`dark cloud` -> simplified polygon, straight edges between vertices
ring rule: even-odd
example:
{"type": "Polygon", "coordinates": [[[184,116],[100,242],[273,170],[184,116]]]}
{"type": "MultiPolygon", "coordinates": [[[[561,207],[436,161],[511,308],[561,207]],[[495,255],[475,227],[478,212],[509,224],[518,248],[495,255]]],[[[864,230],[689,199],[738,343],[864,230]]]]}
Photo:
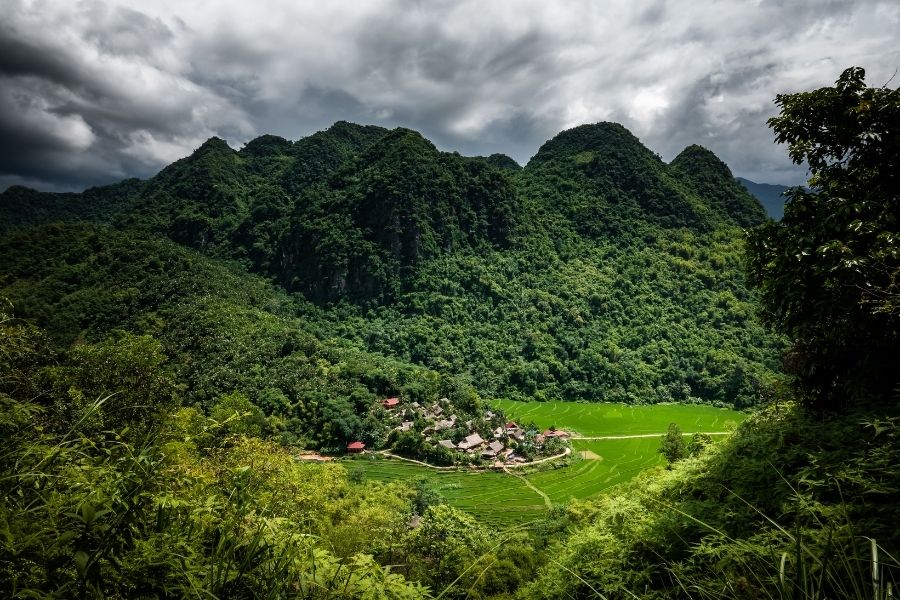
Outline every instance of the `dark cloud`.
{"type": "Polygon", "coordinates": [[[169,0],[148,4],[137,0],[77,2],[9,0],[0,27],[0,184],[25,183],[47,189],[78,189],[128,176],[147,176],[218,134],[237,147],[260,133],[275,133],[294,140],[341,119],[417,129],[444,149],[470,154],[507,153],[523,164],[545,140],[567,127],[603,120],[620,121],[667,160],[691,143],[704,144],[722,157],[737,174],[762,182],[799,183],[804,175],[773,142],[764,120],[774,113],[773,95],[831,84],[843,68],[852,64],[867,67],[872,84],[887,80],[900,63],[900,8],[894,2],[798,1],[722,2],[710,7],[686,1],[553,3],[535,0],[458,1],[374,0],[361,4],[227,0],[214,6],[169,0]]]}

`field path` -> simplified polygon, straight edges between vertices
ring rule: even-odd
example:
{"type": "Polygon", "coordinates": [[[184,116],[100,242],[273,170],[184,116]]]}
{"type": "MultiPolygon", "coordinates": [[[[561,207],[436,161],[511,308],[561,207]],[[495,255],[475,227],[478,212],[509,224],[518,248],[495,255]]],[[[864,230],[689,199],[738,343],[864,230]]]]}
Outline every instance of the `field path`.
{"type": "Polygon", "coordinates": [[[537,494],[543,499],[545,506],[549,509],[553,508],[553,503],[547,494],[537,487],[524,476],[509,470],[504,465],[504,472],[519,479],[529,488],[537,494]]]}
{"type": "MultiPolygon", "coordinates": [[[[415,464],[439,471],[458,471],[462,468],[456,465],[452,466],[437,466],[421,461],[394,454],[387,450],[374,451],[374,453],[390,458],[415,464]]],[[[571,448],[567,447],[562,453],[529,462],[504,465],[503,470],[506,471],[507,467],[515,468],[526,467],[562,458],[572,453],[571,448]]],[[[491,470],[494,467],[475,467],[469,466],[468,470],[472,472],[483,472],[491,470]]],[[[575,439],[593,439],[591,438],[572,438],[575,439]]]]}
{"type": "MultiPolygon", "coordinates": [[[[612,440],[629,439],[662,437],[666,433],[650,433],[648,434],[621,435],[615,436],[584,436],[574,435],[569,438],[571,440],[612,440]]],[[[685,436],[694,435],[694,433],[701,433],[707,435],[727,435],[732,432],[704,432],[683,432],[682,435],[685,436]]]]}

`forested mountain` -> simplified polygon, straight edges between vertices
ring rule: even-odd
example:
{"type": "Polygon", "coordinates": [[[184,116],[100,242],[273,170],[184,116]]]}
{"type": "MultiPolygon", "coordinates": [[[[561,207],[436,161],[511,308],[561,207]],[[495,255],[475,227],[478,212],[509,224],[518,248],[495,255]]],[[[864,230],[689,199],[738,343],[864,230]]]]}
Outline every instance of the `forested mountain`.
{"type": "MultiPolygon", "coordinates": [[[[79,194],[52,195],[12,188],[0,196],[8,229],[55,220],[111,224],[117,233],[142,245],[160,237],[271,280],[305,307],[306,323],[296,327],[448,375],[466,377],[482,395],[638,402],[685,401],[751,405],[759,383],[775,376],[779,342],[755,323],[753,299],[744,285],[740,255],[742,229],[765,219],[761,206],[734,181],[728,168],[709,151],[692,145],[668,166],[619,124],[603,123],[568,129],[543,145],[523,169],[503,155],[470,158],[439,151],[417,132],[340,123],[294,143],[272,135],[256,138],[238,152],[216,137],[145,182],[129,181],[79,194]]],[[[74,279],[67,294],[39,294],[38,282],[60,277],[57,254],[71,235],[107,238],[113,230],[55,229],[53,245],[32,244],[27,252],[8,252],[3,295],[11,297],[19,313],[48,326],[51,315],[68,315],[57,331],[63,344],[122,326],[116,318],[97,320],[103,309],[72,300],[92,296],[74,279]]],[[[99,289],[128,289],[136,306],[154,305],[129,267],[136,259],[119,237],[106,252],[108,263],[122,267],[99,284],[99,289]]],[[[88,250],[66,260],[66,269],[85,269],[99,258],[88,250]]],[[[134,321],[128,329],[143,333],[147,321],[134,321]]],[[[173,289],[169,301],[183,301],[173,289]]],[[[27,234],[31,241],[49,232],[27,234]]],[[[253,396],[260,390],[237,388],[253,396]]]]}
{"type": "Polygon", "coordinates": [[[419,133],[342,123],[295,142],[266,134],[237,151],[216,137],[146,181],[129,180],[77,194],[48,194],[15,186],[0,195],[3,231],[0,246],[0,463],[22,475],[6,479],[0,524],[9,543],[0,550],[0,577],[17,590],[55,590],[61,595],[180,597],[200,588],[222,597],[284,596],[424,598],[429,584],[455,598],[503,595],[522,587],[574,519],[558,510],[539,525],[542,534],[496,532],[447,505],[425,484],[380,484],[356,480],[341,465],[299,465],[290,454],[296,447],[340,454],[350,441],[416,454],[424,444],[418,431],[399,437],[378,400],[392,394],[422,405],[443,398],[462,424],[485,414],[486,400],[499,397],[650,403],[677,401],[750,407],[778,376],[779,338],[763,330],[754,317],[756,301],[743,282],[743,229],[765,219],[758,204],[734,183],[728,168],[706,150],[692,146],[669,166],[620,125],[604,123],[567,130],[546,143],[524,168],[506,156],[470,157],[440,151],[419,133]],[[45,561],[21,569],[20,553],[45,561]]]}

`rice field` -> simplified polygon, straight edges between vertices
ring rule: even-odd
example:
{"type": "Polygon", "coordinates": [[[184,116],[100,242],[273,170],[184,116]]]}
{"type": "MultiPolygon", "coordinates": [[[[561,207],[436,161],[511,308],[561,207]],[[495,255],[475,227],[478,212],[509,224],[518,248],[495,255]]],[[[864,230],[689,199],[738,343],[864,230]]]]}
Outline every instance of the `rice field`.
{"type": "Polygon", "coordinates": [[[559,402],[529,403],[501,401],[499,405],[510,418],[523,422],[533,421],[542,428],[553,426],[570,430],[587,437],[650,435],[647,437],[628,437],[613,439],[575,439],[571,442],[573,453],[568,465],[517,476],[501,472],[440,471],[401,461],[368,455],[352,458],[347,464],[348,468],[361,467],[367,478],[376,481],[414,480],[424,478],[450,504],[473,515],[484,522],[505,527],[539,518],[547,511],[547,502],[558,504],[590,498],[629,480],[643,470],[663,465],[664,461],[657,451],[661,437],[670,422],[677,422],[684,432],[716,432],[729,430],[746,417],[743,413],[702,406],[661,405],[636,407],[610,404],[582,404],[559,402]],[[527,485],[523,478],[540,492],[527,485]]]}
{"type": "Polygon", "coordinates": [[[502,525],[517,523],[539,518],[546,509],[543,498],[518,478],[501,472],[438,471],[403,461],[371,456],[356,457],[347,463],[348,468],[362,467],[367,478],[371,480],[384,481],[427,479],[431,487],[441,495],[451,505],[467,512],[484,522],[502,525]]]}
{"type": "Polygon", "coordinates": [[[531,483],[540,489],[555,503],[563,504],[573,499],[582,500],[592,497],[607,489],[629,480],[643,470],[664,464],[664,460],[657,450],[660,444],[659,437],[607,440],[572,440],[573,453],[577,456],[583,452],[591,452],[596,458],[576,460],[570,466],[526,475],[531,483]]]}
{"type": "Polygon", "coordinates": [[[745,413],[703,405],[690,405],[668,404],[638,406],[607,403],[579,403],[558,401],[546,402],[523,402],[500,399],[493,404],[504,411],[508,418],[526,423],[532,421],[541,428],[555,427],[573,431],[584,437],[653,434],[663,434],[670,423],[675,422],[685,433],[729,431],[746,417],[745,413]]]}

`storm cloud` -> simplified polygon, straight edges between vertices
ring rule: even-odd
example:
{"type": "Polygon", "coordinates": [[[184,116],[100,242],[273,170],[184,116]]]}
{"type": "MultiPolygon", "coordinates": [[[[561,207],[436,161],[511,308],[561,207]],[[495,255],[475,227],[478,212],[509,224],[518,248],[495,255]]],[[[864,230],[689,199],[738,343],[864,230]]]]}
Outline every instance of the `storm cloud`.
{"type": "Polygon", "coordinates": [[[604,120],[620,121],[667,161],[689,144],[699,143],[719,154],[738,175],[758,181],[793,184],[803,181],[804,171],[790,164],[783,149],[774,145],[764,120],[775,113],[774,94],[831,85],[845,66],[866,67],[870,85],[885,84],[900,66],[900,6],[896,2],[776,1],[699,3],[684,1],[660,2],[379,0],[349,3],[240,1],[180,2],[6,0],[0,30],[0,190],[17,182],[48,190],[75,190],[132,176],[147,177],[217,134],[236,148],[263,132],[296,139],[341,120],[417,129],[442,148],[468,154],[506,153],[524,164],[544,141],[569,126],[604,120]]]}

